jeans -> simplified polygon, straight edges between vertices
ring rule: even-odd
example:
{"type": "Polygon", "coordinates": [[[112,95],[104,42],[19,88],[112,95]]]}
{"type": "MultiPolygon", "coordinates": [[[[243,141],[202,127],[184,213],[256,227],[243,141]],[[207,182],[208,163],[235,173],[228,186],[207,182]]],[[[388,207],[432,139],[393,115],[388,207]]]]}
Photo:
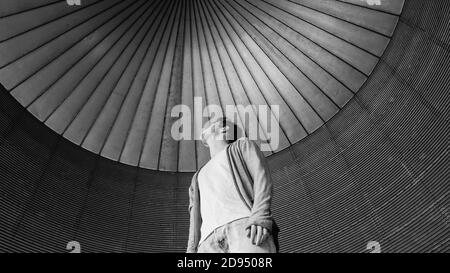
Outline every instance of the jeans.
{"type": "Polygon", "coordinates": [[[235,220],[217,228],[202,242],[200,244],[197,250],[198,253],[276,253],[276,249],[272,235],[270,234],[264,242],[259,246],[252,244],[250,237],[247,237],[247,230],[244,229],[248,218],[240,218],[242,219],[235,220]]]}

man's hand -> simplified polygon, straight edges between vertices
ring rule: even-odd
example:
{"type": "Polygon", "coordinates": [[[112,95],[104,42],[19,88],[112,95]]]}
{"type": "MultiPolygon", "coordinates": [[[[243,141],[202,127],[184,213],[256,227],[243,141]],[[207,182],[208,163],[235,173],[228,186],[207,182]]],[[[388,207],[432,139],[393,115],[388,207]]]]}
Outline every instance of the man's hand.
{"type": "Polygon", "coordinates": [[[251,225],[251,227],[247,228],[247,237],[250,237],[252,244],[260,246],[269,236],[269,232],[266,228],[259,226],[255,225],[251,225]]]}

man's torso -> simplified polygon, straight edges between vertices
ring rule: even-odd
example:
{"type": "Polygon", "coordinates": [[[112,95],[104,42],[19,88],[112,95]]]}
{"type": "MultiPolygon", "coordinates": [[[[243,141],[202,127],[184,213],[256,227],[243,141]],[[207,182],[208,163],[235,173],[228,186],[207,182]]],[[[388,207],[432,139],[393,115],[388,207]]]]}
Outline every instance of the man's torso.
{"type": "Polygon", "coordinates": [[[232,173],[228,162],[226,148],[212,158],[201,170],[198,175],[198,180],[200,196],[200,207],[202,219],[201,236],[200,243],[216,228],[234,220],[250,216],[251,213],[239,196],[234,184],[232,173]]]}

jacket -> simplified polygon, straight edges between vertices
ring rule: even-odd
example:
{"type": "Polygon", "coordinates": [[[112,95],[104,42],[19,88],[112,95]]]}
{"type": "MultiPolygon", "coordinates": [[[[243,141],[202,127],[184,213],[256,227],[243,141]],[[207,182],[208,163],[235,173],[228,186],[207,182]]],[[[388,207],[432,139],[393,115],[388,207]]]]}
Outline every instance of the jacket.
{"type": "MultiPolygon", "coordinates": [[[[271,233],[275,243],[277,251],[279,251],[278,238],[279,229],[273,218],[271,211],[272,183],[268,166],[264,156],[255,142],[245,138],[241,138],[227,146],[227,156],[231,171],[234,178],[234,185],[241,199],[250,210],[251,214],[245,228],[255,225],[261,226],[267,229],[271,233]]],[[[201,168],[193,176],[189,190],[189,206],[190,222],[187,253],[196,253],[201,235],[201,226],[202,222],[200,208],[200,198],[197,178],[201,168]]]]}

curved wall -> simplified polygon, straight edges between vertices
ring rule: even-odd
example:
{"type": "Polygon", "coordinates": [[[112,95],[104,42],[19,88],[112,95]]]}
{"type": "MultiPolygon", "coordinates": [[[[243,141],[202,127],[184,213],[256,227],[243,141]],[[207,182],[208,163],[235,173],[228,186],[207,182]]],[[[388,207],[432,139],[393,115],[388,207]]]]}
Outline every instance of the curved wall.
{"type": "Polygon", "coordinates": [[[450,4],[444,1],[407,1],[394,37],[382,59],[366,84],[339,114],[312,136],[280,155],[272,157],[273,174],[276,194],[274,212],[283,228],[282,245],[284,251],[362,251],[368,241],[379,241],[384,252],[448,251],[449,229],[448,207],[449,203],[449,94],[448,90],[450,75],[449,34],[450,4]]]}
{"type": "MultiPolygon", "coordinates": [[[[274,180],[273,212],[281,228],[280,244],[281,252],[363,252],[368,241],[379,241],[383,252],[414,252],[431,251],[448,252],[449,224],[449,171],[448,141],[449,137],[449,40],[450,4],[446,1],[429,1],[411,0],[406,3],[394,37],[373,73],[364,86],[338,114],[313,134],[295,145],[269,158],[274,180]]],[[[192,174],[151,171],[116,163],[83,150],[54,133],[32,116],[2,88],[0,100],[0,251],[66,252],[66,243],[73,240],[79,241],[83,252],[99,251],[116,252],[149,252],[184,251],[188,233],[187,190],[192,174]]]]}
{"type": "Polygon", "coordinates": [[[187,187],[191,174],[158,172],[140,169],[111,161],[81,149],[45,127],[33,117],[26,113],[5,91],[1,89],[0,134],[0,201],[2,210],[0,212],[0,251],[66,252],[66,244],[70,241],[75,240],[81,243],[82,251],[109,252],[135,251],[148,252],[173,251],[183,251],[186,245],[188,224],[187,209],[187,187]]]}

